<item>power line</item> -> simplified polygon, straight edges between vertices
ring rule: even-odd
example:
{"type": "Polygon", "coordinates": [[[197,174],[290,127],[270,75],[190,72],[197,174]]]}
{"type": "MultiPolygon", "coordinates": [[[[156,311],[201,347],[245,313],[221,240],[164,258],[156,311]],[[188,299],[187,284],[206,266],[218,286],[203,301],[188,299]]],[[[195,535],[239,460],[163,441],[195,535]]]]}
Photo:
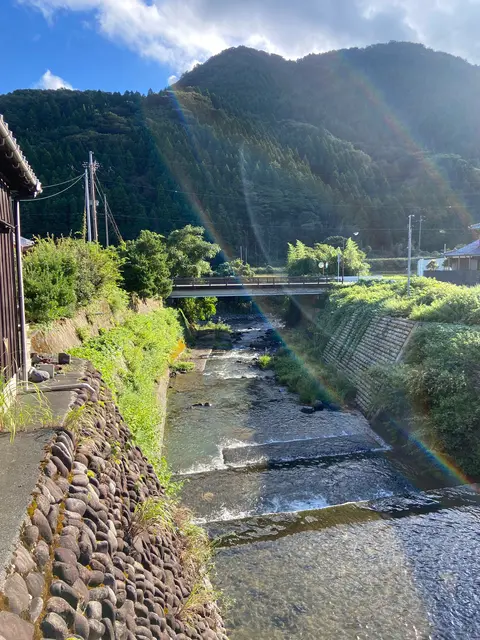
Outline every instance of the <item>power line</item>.
{"type": "Polygon", "coordinates": [[[40,198],[30,199],[20,200],[20,202],[36,202],[43,201],[48,199],[53,198],[64,193],[73,187],[84,178],[82,173],[78,178],[76,178],[75,182],[65,189],[61,191],[51,195],[40,198]]]}
{"type": "Polygon", "coordinates": [[[74,181],[79,177],[83,176],[83,174],[80,174],[80,176],[77,176],[66,181],[50,185],[43,185],[42,183],[42,190],[55,187],[64,185],[74,181]]]}
{"type": "Polygon", "coordinates": [[[105,221],[106,227],[106,237],[108,237],[107,217],[111,223],[118,239],[122,244],[123,239],[106,197],[105,192],[97,176],[95,176],[95,180],[99,193],[103,196],[106,215],[105,221]]]}
{"type": "MultiPolygon", "coordinates": [[[[142,185],[122,180],[122,185],[129,186],[138,189],[150,190],[165,193],[174,193],[182,195],[191,195],[198,198],[203,197],[212,197],[227,200],[231,200],[245,202],[245,196],[232,196],[224,195],[219,193],[207,192],[200,194],[193,191],[187,191],[176,189],[168,189],[156,187],[148,185],[142,185]]],[[[385,204],[381,202],[377,204],[367,204],[357,202],[353,203],[342,204],[328,203],[321,203],[320,206],[335,208],[350,208],[355,207],[358,209],[377,209],[396,208],[400,210],[413,208],[423,210],[434,211],[427,205],[422,206],[411,204],[405,205],[399,204],[385,204]]],[[[448,209],[454,209],[464,207],[461,204],[457,205],[448,205],[435,211],[441,211],[445,212],[448,209]]],[[[111,184],[115,184],[114,180],[104,180],[104,183],[111,184]]],[[[462,194],[465,195],[474,195],[480,198],[480,193],[462,194]]]]}

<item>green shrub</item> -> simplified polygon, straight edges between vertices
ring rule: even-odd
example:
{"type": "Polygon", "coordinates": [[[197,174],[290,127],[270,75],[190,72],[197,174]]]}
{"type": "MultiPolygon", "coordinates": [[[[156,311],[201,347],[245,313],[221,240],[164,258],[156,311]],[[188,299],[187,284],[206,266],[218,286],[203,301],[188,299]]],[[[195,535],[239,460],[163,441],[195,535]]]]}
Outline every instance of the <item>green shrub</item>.
{"type": "Polygon", "coordinates": [[[414,277],[411,281],[411,295],[407,296],[407,278],[398,277],[387,280],[375,281],[362,281],[353,285],[343,286],[333,286],[326,305],[320,317],[320,323],[325,327],[325,321],[327,325],[336,326],[342,316],[347,317],[360,308],[364,313],[405,317],[413,320],[431,322],[474,324],[480,324],[480,286],[468,287],[441,282],[432,278],[414,277]]]}
{"type": "Polygon", "coordinates": [[[154,467],[163,484],[174,489],[164,460],[161,456],[161,445],[162,437],[159,426],[162,422],[163,412],[157,401],[157,388],[159,380],[167,371],[171,354],[175,351],[182,336],[182,331],[175,309],[159,309],[148,314],[137,315],[130,311],[122,325],[103,331],[100,335],[71,350],[72,355],[87,359],[101,372],[106,384],[112,391],[122,413],[137,443],[154,467]]]}
{"type": "Polygon", "coordinates": [[[62,243],[55,243],[54,239],[50,237],[45,239],[37,239],[35,247],[26,254],[23,261],[23,269],[25,296],[25,306],[27,321],[35,323],[46,323],[64,317],[71,317],[77,308],[76,283],[78,272],[78,266],[74,254],[68,246],[62,243]]]}
{"type": "Polygon", "coordinates": [[[86,243],[82,240],[70,238],[56,239],[50,237],[42,239],[37,237],[35,245],[24,257],[25,306],[28,322],[45,323],[61,318],[72,317],[76,310],[98,300],[107,300],[115,310],[125,308],[127,300],[125,293],[119,288],[121,263],[115,249],[105,249],[94,243],[86,243]]]}
{"type": "Polygon", "coordinates": [[[318,400],[332,402],[332,396],[325,387],[309,370],[305,363],[292,353],[286,349],[282,349],[273,357],[273,367],[277,380],[291,391],[298,393],[302,403],[312,403],[318,400]]]}
{"type": "Polygon", "coordinates": [[[185,361],[181,360],[183,361],[176,361],[171,363],[170,366],[171,371],[176,372],[180,372],[184,373],[195,370],[195,364],[189,361],[185,361]]]}
{"type": "Polygon", "coordinates": [[[263,370],[270,368],[272,366],[273,362],[272,356],[268,355],[260,355],[258,359],[258,363],[259,367],[263,370]]]}
{"type": "Polygon", "coordinates": [[[190,324],[194,324],[200,321],[206,321],[215,315],[216,311],[217,298],[213,297],[207,297],[203,298],[186,298],[176,299],[173,303],[175,307],[181,309],[190,324]]]}

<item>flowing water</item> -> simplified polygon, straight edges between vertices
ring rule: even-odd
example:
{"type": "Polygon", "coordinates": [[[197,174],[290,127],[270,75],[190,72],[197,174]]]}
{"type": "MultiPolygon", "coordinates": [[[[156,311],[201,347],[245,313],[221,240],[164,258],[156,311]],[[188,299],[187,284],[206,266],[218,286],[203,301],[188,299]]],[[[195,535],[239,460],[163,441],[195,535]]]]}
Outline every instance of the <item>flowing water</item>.
{"type": "Polygon", "coordinates": [[[437,470],[427,458],[404,443],[392,446],[373,430],[358,411],[302,413],[296,397],[277,385],[270,373],[261,371],[251,364],[262,350],[260,341],[270,327],[264,318],[237,319],[235,328],[241,331],[241,339],[234,348],[201,355],[198,370],[175,378],[170,391],[164,451],[172,468],[185,483],[181,496],[218,544],[215,581],[233,603],[226,617],[232,640],[317,639],[461,639],[480,638],[480,501],[475,486],[455,487],[455,478],[437,470]]]}

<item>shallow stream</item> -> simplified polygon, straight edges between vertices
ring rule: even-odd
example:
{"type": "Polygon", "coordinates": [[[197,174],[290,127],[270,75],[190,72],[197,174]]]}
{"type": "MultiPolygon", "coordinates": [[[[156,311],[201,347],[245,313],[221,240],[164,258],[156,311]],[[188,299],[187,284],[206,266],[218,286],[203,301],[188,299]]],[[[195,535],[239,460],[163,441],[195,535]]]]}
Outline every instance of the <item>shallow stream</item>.
{"type": "Polygon", "coordinates": [[[200,354],[198,370],[175,378],[170,389],[164,451],[174,472],[186,481],[181,496],[218,544],[215,581],[232,602],[227,618],[231,640],[322,639],[411,639],[425,638],[460,639],[480,638],[480,500],[474,487],[454,485],[459,481],[438,469],[425,455],[405,443],[393,446],[376,433],[360,413],[353,411],[302,413],[296,397],[277,384],[271,375],[251,365],[260,352],[261,340],[270,326],[263,317],[233,319],[234,328],[241,332],[241,339],[232,349],[200,354]]]}

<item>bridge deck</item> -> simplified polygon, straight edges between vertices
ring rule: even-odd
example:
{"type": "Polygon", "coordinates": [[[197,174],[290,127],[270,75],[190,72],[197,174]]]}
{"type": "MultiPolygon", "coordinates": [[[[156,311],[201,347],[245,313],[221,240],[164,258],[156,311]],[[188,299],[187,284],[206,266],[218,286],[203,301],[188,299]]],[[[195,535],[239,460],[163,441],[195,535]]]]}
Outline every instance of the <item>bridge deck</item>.
{"type": "Polygon", "coordinates": [[[213,277],[198,279],[177,278],[174,282],[174,286],[170,298],[200,297],[234,297],[267,296],[298,295],[310,295],[322,293],[329,287],[332,281],[326,278],[317,278],[301,277],[295,278],[283,277],[249,278],[240,279],[236,278],[217,278],[213,277]]]}

